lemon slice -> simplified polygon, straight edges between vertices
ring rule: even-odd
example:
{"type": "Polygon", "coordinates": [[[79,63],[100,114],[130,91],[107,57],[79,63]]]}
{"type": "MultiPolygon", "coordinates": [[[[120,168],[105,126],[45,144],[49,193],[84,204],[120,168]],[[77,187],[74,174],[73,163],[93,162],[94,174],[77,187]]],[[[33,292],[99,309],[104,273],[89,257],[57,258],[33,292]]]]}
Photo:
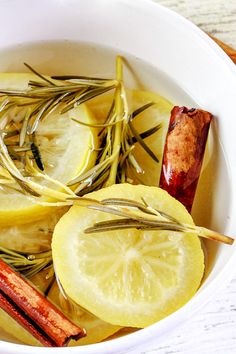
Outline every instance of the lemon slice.
{"type": "MultiPolygon", "coordinates": [[[[0,228],[0,246],[20,252],[35,253],[44,251],[50,249],[52,233],[56,224],[60,218],[69,208],[57,208],[54,213],[52,213],[43,219],[35,222],[27,223],[23,225],[14,225],[0,228]]],[[[0,336],[2,340],[17,342],[33,345],[41,345],[38,341],[22,327],[10,316],[0,308],[0,336]]],[[[30,278],[30,280],[38,290],[44,292],[47,288],[52,280],[51,278],[48,278],[48,269],[45,269],[30,278]]]]}
{"type": "MultiPolygon", "coordinates": [[[[0,246],[18,251],[19,252],[36,253],[50,249],[52,233],[56,224],[60,218],[69,208],[57,208],[56,212],[52,213],[42,220],[23,225],[17,225],[0,228],[0,246]]],[[[87,336],[79,341],[71,341],[70,346],[82,345],[94,343],[98,342],[112,335],[120,329],[120,327],[109,324],[101,320],[75,304],[65,300],[60,292],[55,282],[49,292],[48,298],[63,311],[66,316],[79,325],[86,328],[87,336]]],[[[0,335],[2,339],[13,341],[18,341],[30,345],[40,345],[40,343],[6,313],[0,309],[0,335]]],[[[44,292],[52,281],[52,278],[48,278],[48,270],[46,269],[29,278],[38,290],[44,292]]]]}
{"type": "MultiPolygon", "coordinates": [[[[40,151],[42,160],[45,168],[45,172],[51,177],[65,184],[82,172],[89,168],[94,164],[96,157],[94,150],[97,144],[96,134],[93,130],[86,126],[80,125],[72,120],[71,117],[76,118],[86,123],[90,123],[94,122],[94,118],[92,114],[85,104],[73,109],[66,113],[60,114],[57,110],[51,113],[40,122],[35,137],[36,143],[40,151]]],[[[50,208],[37,205],[32,197],[28,197],[10,189],[6,190],[0,186],[0,225],[10,225],[14,218],[14,224],[19,223],[24,223],[26,215],[30,220],[39,220],[45,214],[50,212],[50,208]]],[[[32,74],[24,74],[2,73],[0,76],[0,85],[1,89],[26,89],[29,80],[36,80],[36,76],[32,74]]]]}
{"type": "MultiPolygon", "coordinates": [[[[52,233],[56,224],[62,215],[66,212],[68,208],[57,208],[55,212],[49,215],[43,219],[35,222],[27,223],[23,225],[14,225],[0,228],[0,246],[20,252],[35,253],[44,251],[50,249],[52,233]]],[[[33,345],[40,345],[40,343],[27,331],[22,327],[10,316],[0,308],[0,336],[2,340],[17,342],[33,345]]],[[[45,269],[30,278],[30,280],[38,290],[44,292],[52,281],[52,278],[48,278],[48,269],[45,269]]]]}
{"type": "MultiPolygon", "coordinates": [[[[144,173],[140,175],[135,172],[137,171],[129,171],[130,178],[136,183],[140,181],[144,184],[152,186],[158,186],[159,182],[161,167],[161,163],[164,147],[166,134],[168,128],[171,109],[173,108],[173,104],[163,97],[155,93],[139,90],[127,90],[126,89],[130,113],[150,102],[155,102],[155,104],[142,112],[134,119],[133,124],[136,130],[140,133],[142,133],[150,128],[160,124],[160,129],[152,135],[144,139],[145,142],[159,159],[159,163],[155,162],[138,143],[135,144],[134,155],[139,164],[142,168],[144,173]]],[[[103,96],[99,96],[89,102],[88,105],[91,110],[98,121],[104,121],[111,105],[112,99],[112,95],[107,95],[103,96]]]]}
{"type": "MultiPolygon", "coordinates": [[[[191,233],[181,234],[171,231],[145,231],[133,229],[112,231],[99,233],[85,234],[84,230],[99,221],[114,219],[114,215],[77,206],[73,206],[60,220],[55,228],[52,242],[53,258],[56,272],[65,291],[71,299],[98,317],[110,323],[122,326],[139,327],[145,327],[167,316],[181,307],[194,295],[200,284],[204,269],[204,257],[199,238],[191,233]]],[[[138,185],[121,184],[108,187],[87,195],[89,197],[100,200],[114,197],[132,199],[140,202],[142,197],[151,206],[172,216],[184,223],[193,224],[191,216],[181,204],[161,188],[138,185]]]]}
{"type": "Polygon", "coordinates": [[[69,209],[66,207],[63,208],[56,208],[56,210],[41,220],[28,223],[8,226],[4,226],[0,228],[0,246],[6,248],[20,252],[34,253],[43,252],[49,250],[51,246],[51,239],[54,228],[60,217],[69,209]]]}

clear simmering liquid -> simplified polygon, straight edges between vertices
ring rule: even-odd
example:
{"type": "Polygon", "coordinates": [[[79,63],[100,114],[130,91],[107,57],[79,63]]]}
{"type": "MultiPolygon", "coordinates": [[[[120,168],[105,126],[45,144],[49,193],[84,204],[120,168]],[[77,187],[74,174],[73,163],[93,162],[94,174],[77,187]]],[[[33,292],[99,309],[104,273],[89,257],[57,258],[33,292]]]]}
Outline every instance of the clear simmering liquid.
{"type": "MultiPolygon", "coordinates": [[[[197,103],[192,101],[190,97],[166,75],[137,58],[124,53],[118,53],[111,49],[106,48],[84,43],[79,43],[65,41],[61,42],[42,42],[33,44],[21,45],[12,48],[8,48],[1,52],[0,61],[0,72],[28,72],[28,69],[22,64],[25,62],[29,64],[41,73],[49,75],[72,74],[99,77],[115,77],[115,58],[117,54],[123,55],[126,59],[126,66],[124,76],[128,87],[156,92],[174,104],[183,106],[196,107],[197,103]]],[[[230,184],[228,172],[223,152],[217,138],[217,131],[216,126],[213,122],[209,137],[202,171],[198,186],[192,213],[194,220],[196,224],[222,231],[226,223],[228,212],[227,206],[228,204],[227,199],[230,194],[230,184]],[[224,209],[217,207],[216,202],[216,197],[224,207],[224,209]],[[218,165],[224,166],[219,170],[218,165]]],[[[211,242],[204,242],[204,246],[206,257],[206,276],[214,264],[214,259],[217,252],[217,247],[215,243],[211,242]]],[[[158,178],[155,174],[151,174],[151,169],[149,183],[152,185],[158,185],[158,178]]],[[[7,334],[2,330],[0,334],[2,339],[8,341],[14,341],[13,337],[7,334]]]]}

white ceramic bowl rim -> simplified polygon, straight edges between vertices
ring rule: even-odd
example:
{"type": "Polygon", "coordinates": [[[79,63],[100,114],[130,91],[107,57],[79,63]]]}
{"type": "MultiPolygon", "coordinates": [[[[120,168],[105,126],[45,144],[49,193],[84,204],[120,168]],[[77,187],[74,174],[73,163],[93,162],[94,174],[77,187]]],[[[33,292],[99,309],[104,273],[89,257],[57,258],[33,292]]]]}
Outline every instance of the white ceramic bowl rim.
{"type": "MultiPolygon", "coordinates": [[[[206,91],[206,101],[204,101],[204,94],[198,99],[200,81],[198,77],[198,72],[203,65],[207,66],[206,55],[201,55],[201,51],[206,52],[211,64],[208,71],[212,73],[212,78],[216,80],[216,96],[220,94],[220,90],[224,88],[226,97],[222,98],[224,106],[219,108],[216,114],[233,114],[233,89],[236,93],[236,70],[234,65],[221,49],[205,34],[192,23],[173,12],[149,0],[115,0],[111,1],[105,0],[90,0],[86,2],[81,0],[53,0],[49,1],[9,0],[0,2],[1,13],[0,18],[5,16],[5,21],[9,21],[6,15],[14,5],[15,13],[11,22],[16,24],[14,36],[10,33],[0,41],[0,48],[12,44],[20,43],[22,39],[22,33],[21,27],[16,31],[17,26],[22,26],[23,21],[16,18],[22,13],[21,8],[27,5],[29,9],[25,19],[32,26],[33,18],[31,4],[34,3],[34,11],[38,18],[38,13],[46,9],[53,10],[56,15],[72,16],[72,5],[76,13],[77,4],[82,12],[87,12],[90,5],[91,11],[90,29],[100,24],[98,32],[101,37],[96,36],[94,29],[92,29],[94,42],[104,42],[128,52],[128,44],[132,49],[134,54],[141,57],[144,51],[143,58],[155,66],[155,56],[152,48],[139,38],[140,43],[131,43],[130,38],[123,38],[124,33],[120,30],[120,39],[115,28],[111,27],[111,33],[107,34],[101,27],[100,13],[101,7],[107,8],[107,15],[114,16],[112,20],[117,24],[119,19],[123,19],[122,25],[131,27],[135,22],[141,20],[144,32],[149,34],[152,45],[155,41],[155,27],[160,37],[160,30],[165,22],[170,26],[165,28],[165,36],[157,40],[163,45],[164,40],[168,42],[174,36],[175,42],[170,45],[176,45],[176,50],[186,49],[186,43],[195,42],[195,45],[189,46],[189,53],[184,52],[183,56],[186,61],[186,71],[180,79],[178,72],[173,73],[176,82],[181,82],[185,90],[188,91],[188,73],[192,73],[193,78],[196,82],[196,90],[193,88],[190,94],[206,107],[214,111],[213,103],[208,103],[209,95],[206,91]],[[190,65],[191,59],[197,69],[193,74],[190,65]],[[174,34],[174,26],[178,34],[182,33],[182,45],[179,37],[174,34]],[[95,10],[97,14],[97,22],[92,23],[95,10]],[[194,54],[200,47],[198,61],[194,54]],[[222,87],[218,87],[218,79],[222,87]],[[26,18],[30,13],[31,18],[26,18]],[[224,83],[221,77],[225,78],[224,83]],[[109,35],[112,40],[108,40],[109,35]]],[[[127,352],[128,349],[140,345],[145,346],[147,342],[154,341],[158,335],[162,336],[184,321],[188,320],[202,305],[206,303],[213,294],[231,278],[236,267],[235,245],[229,253],[228,260],[217,276],[206,286],[188,303],[181,309],[159,322],[149,327],[121,338],[110,341],[82,347],[56,348],[40,348],[1,342],[1,349],[4,354],[42,354],[65,353],[102,354],[127,352]]],[[[232,178],[236,179],[236,166],[235,155],[236,147],[234,134],[236,125],[232,118],[230,129],[220,126],[220,137],[227,155],[230,173],[232,178]],[[227,141],[231,141],[231,145],[227,141]]],[[[236,212],[235,200],[236,192],[232,183],[231,209],[226,231],[232,234],[236,229],[236,224],[232,217],[236,212]]],[[[51,39],[58,39],[65,32],[70,39],[77,40],[77,34],[70,32],[68,17],[64,28],[59,25],[57,34],[52,33],[51,39]]],[[[33,34],[28,32],[26,41],[43,39],[39,31],[33,34]]],[[[51,29],[46,13],[45,28],[42,28],[42,33],[51,29]]],[[[83,30],[83,40],[91,41],[91,34],[83,30]]],[[[171,59],[160,54],[159,64],[164,66],[164,59],[167,61],[171,59]]],[[[209,90],[210,82],[209,77],[206,78],[206,89],[209,90]]],[[[141,34],[141,30],[136,26],[135,31],[137,36],[141,34]]],[[[78,26],[87,26],[80,17],[81,22],[78,26]]],[[[55,24],[56,20],[52,18],[51,22],[55,24]]],[[[180,65],[176,57],[176,66],[180,65]]],[[[219,104],[215,101],[216,109],[219,104]]],[[[204,84],[200,88],[204,91],[204,84]]],[[[110,19],[106,18],[111,26],[110,19]]]]}

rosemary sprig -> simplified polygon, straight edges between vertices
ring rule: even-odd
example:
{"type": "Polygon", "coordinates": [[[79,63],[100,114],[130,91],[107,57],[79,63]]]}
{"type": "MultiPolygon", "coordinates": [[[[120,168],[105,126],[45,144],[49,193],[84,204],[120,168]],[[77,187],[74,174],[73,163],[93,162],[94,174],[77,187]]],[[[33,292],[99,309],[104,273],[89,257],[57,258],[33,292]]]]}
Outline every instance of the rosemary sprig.
{"type": "Polygon", "coordinates": [[[53,268],[52,256],[51,251],[48,251],[39,253],[29,254],[21,252],[17,252],[0,246],[0,258],[10,265],[22,274],[28,278],[30,278],[44,269],[48,269],[48,271],[52,272],[53,268]]]}
{"type": "MultiPolygon", "coordinates": [[[[135,143],[140,144],[156,163],[160,162],[144,141],[144,139],[153,134],[160,129],[160,125],[151,128],[140,134],[136,130],[133,122],[136,116],[155,104],[154,102],[150,102],[140,107],[133,112],[129,112],[125,89],[123,81],[123,77],[122,58],[118,56],[116,63],[116,79],[119,84],[116,88],[113,100],[108,114],[104,123],[99,125],[93,124],[91,127],[100,129],[99,136],[101,140],[101,149],[99,152],[95,166],[85,173],[75,178],[68,183],[69,187],[79,184],[75,190],[78,195],[82,195],[86,192],[96,190],[118,183],[128,182],[130,178],[129,173],[129,169],[133,169],[139,174],[143,174],[143,169],[138,163],[134,155],[135,143]]],[[[71,118],[79,124],[84,124],[72,116],[71,118]]]]}
{"type": "Polygon", "coordinates": [[[100,202],[100,204],[92,205],[93,204],[87,206],[88,208],[122,217],[123,218],[114,219],[96,223],[84,231],[86,233],[91,233],[133,228],[141,230],[148,230],[171,231],[187,234],[188,233],[193,233],[200,237],[201,237],[232,245],[235,240],[232,238],[206,228],[188,224],[182,223],[171,216],[156,209],[149,205],[144,201],[141,203],[135,201],[124,199],[114,198],[112,199],[107,199],[100,202]]]}
{"type": "Polygon", "coordinates": [[[72,83],[63,81],[56,85],[52,81],[45,78],[41,75],[31,68],[31,69],[41,80],[43,79],[47,83],[41,82],[39,86],[35,86],[35,83],[26,90],[0,90],[0,96],[5,96],[6,98],[3,103],[1,109],[1,113],[4,113],[10,109],[22,107],[22,105],[27,105],[30,109],[28,120],[29,121],[27,134],[32,134],[35,132],[40,120],[44,119],[52,110],[57,108],[59,110],[63,113],[88,100],[115,88],[118,84],[116,80],[108,80],[99,82],[95,81],[93,85],[93,80],[78,80],[72,83]]]}
{"type": "MultiPolygon", "coordinates": [[[[27,90],[0,90],[0,94],[3,98],[0,108],[1,129],[0,134],[0,164],[8,174],[8,180],[11,185],[15,182],[15,189],[19,189],[24,193],[36,198],[49,197],[53,200],[66,202],[67,196],[63,193],[58,192],[58,181],[51,180],[50,189],[47,183],[41,183],[36,179],[39,175],[35,168],[31,168],[35,165],[39,170],[44,171],[44,164],[41,158],[40,150],[34,138],[40,122],[56,109],[60,113],[64,113],[84,102],[114,89],[114,97],[106,121],[102,124],[92,124],[91,128],[99,129],[98,134],[100,141],[99,152],[95,166],[85,173],[74,178],[67,184],[80,196],[87,192],[117,183],[130,181],[129,171],[134,170],[140,174],[144,172],[134,156],[135,144],[140,144],[156,163],[158,159],[143,140],[156,132],[161,126],[152,127],[139,135],[133,123],[135,117],[154,104],[150,102],[132,112],[129,111],[123,79],[122,57],[117,57],[116,64],[116,79],[97,78],[81,76],[54,76],[50,78],[46,77],[27,64],[27,68],[35,74],[39,80],[30,81],[27,90]],[[13,118],[9,122],[9,117],[17,117],[17,123],[13,118]]],[[[48,181],[48,176],[44,173],[40,175],[41,181],[48,181]]],[[[85,124],[76,117],[70,117],[79,124],[85,124]]],[[[8,185],[5,182],[3,188],[8,185]]],[[[66,186],[61,187],[65,190],[66,186]]]]}

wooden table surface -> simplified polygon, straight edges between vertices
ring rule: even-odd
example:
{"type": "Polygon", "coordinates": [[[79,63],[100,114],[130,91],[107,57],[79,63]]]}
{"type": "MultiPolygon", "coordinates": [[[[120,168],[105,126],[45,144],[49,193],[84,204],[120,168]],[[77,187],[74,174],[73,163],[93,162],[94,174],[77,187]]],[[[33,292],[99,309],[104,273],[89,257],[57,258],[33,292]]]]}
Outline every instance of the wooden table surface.
{"type": "MultiPolygon", "coordinates": [[[[148,346],[139,351],[135,350],[128,353],[130,354],[236,354],[236,274],[234,278],[226,288],[220,290],[219,292],[192,320],[178,328],[167,338],[161,339],[160,344],[157,339],[156,345],[148,346]]],[[[153,0],[177,12],[190,20],[196,24],[202,29],[236,49],[236,0],[153,0]]]]}

